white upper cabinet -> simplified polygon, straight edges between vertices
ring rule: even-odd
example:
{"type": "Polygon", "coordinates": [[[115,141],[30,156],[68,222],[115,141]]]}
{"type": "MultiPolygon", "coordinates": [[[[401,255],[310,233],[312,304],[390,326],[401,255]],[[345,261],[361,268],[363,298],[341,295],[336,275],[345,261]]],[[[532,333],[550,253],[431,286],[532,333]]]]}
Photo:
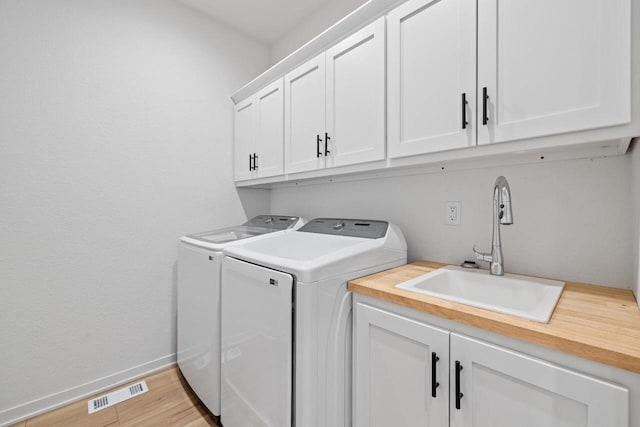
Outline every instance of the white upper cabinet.
{"type": "Polygon", "coordinates": [[[631,121],[631,38],[630,33],[631,15],[630,0],[478,0],[478,143],[483,144],[516,140],[623,124],[631,121]]]}
{"type": "Polygon", "coordinates": [[[289,73],[285,77],[285,173],[293,173],[307,171],[326,167],[341,166],[384,159],[385,97],[384,63],[385,59],[384,18],[381,18],[289,73]]]}
{"type": "Polygon", "coordinates": [[[379,160],[384,160],[385,154],[385,20],[381,18],[330,49],[326,53],[326,136],[330,137],[328,145],[330,153],[326,154],[327,166],[341,166],[379,160]]]}
{"type": "Polygon", "coordinates": [[[269,177],[284,174],[284,160],[283,156],[284,138],[284,99],[283,80],[279,79],[256,94],[255,100],[256,108],[256,158],[254,162],[254,170],[258,177],[269,177]]]}
{"type": "Polygon", "coordinates": [[[292,173],[315,169],[324,166],[325,99],[325,54],[322,53],[289,73],[284,77],[285,87],[285,169],[286,173],[292,173]]]}
{"type": "Polygon", "coordinates": [[[539,427],[543,426],[566,427],[629,427],[629,391],[625,388],[576,372],[572,371],[526,355],[457,334],[451,334],[451,410],[451,427],[539,427]]]}
{"type": "Polygon", "coordinates": [[[253,178],[253,156],[255,140],[256,122],[255,96],[248,99],[237,104],[234,111],[234,173],[236,182],[253,178]]]}
{"type": "Polygon", "coordinates": [[[476,71],[476,2],[465,0],[410,0],[388,13],[388,151],[391,158],[471,146],[475,145],[476,71]]]}
{"type": "Polygon", "coordinates": [[[640,136],[640,116],[631,112],[640,108],[640,83],[636,79],[640,65],[640,51],[635,47],[640,17],[640,0],[407,0],[394,7],[392,0],[368,2],[336,26],[367,24],[347,37],[333,27],[248,85],[255,88],[278,70],[286,72],[283,78],[235,105],[235,181],[278,176],[262,183],[327,176],[326,168],[335,168],[333,174],[362,172],[386,168],[494,156],[508,160],[523,153],[564,153],[560,156],[613,155],[625,153],[632,137],[640,136]],[[318,55],[317,42],[334,38],[334,44],[318,55]],[[317,55],[293,69],[283,70],[310,54],[317,55]],[[378,10],[377,16],[365,11],[378,10]]]}
{"type": "Polygon", "coordinates": [[[235,180],[238,181],[282,175],[284,171],[283,162],[283,119],[284,109],[283,80],[279,79],[266,87],[253,96],[239,103],[235,108],[234,121],[235,180]]]}

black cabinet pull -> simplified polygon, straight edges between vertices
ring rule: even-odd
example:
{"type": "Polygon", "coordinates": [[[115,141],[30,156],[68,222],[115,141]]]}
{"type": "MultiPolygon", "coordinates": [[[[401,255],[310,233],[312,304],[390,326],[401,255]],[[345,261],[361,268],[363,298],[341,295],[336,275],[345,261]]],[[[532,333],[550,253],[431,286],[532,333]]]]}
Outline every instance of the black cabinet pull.
{"type": "Polygon", "coordinates": [[[455,408],[460,411],[460,402],[463,396],[464,396],[462,392],[461,394],[460,387],[460,373],[463,369],[462,365],[461,365],[460,361],[455,361],[455,408]]]}
{"type": "Polygon", "coordinates": [[[255,152],[253,155],[253,170],[257,170],[258,168],[257,162],[258,156],[255,152]]]}
{"type": "Polygon", "coordinates": [[[331,138],[327,135],[329,134],[325,132],[325,146],[324,155],[326,156],[331,153],[330,152],[328,149],[328,142],[331,138]]]}
{"type": "Polygon", "coordinates": [[[319,134],[317,136],[317,158],[319,158],[322,154],[321,150],[320,149],[320,144],[322,141],[319,134]]]}
{"type": "Polygon", "coordinates": [[[249,156],[249,171],[252,171],[253,169],[252,162],[253,156],[251,153],[249,156]]]}
{"type": "Polygon", "coordinates": [[[435,398],[437,397],[436,389],[441,385],[437,382],[436,367],[437,362],[440,360],[436,353],[432,351],[431,358],[432,356],[431,363],[431,381],[432,397],[435,398]]]}
{"type": "Polygon", "coordinates": [[[483,102],[482,100],[483,108],[483,125],[487,125],[489,119],[488,116],[488,106],[487,104],[489,97],[487,93],[487,87],[483,87],[483,102]]]}
{"type": "Polygon", "coordinates": [[[466,116],[466,108],[468,104],[468,102],[466,99],[466,93],[462,93],[462,129],[466,129],[468,122],[466,116]]]}

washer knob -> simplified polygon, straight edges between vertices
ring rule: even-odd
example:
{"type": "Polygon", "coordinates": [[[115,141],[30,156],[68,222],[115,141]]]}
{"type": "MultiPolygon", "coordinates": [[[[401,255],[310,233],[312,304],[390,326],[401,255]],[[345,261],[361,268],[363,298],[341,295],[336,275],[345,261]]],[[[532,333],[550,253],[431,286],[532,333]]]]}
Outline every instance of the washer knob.
{"type": "Polygon", "coordinates": [[[344,228],[345,224],[344,222],[338,222],[331,227],[335,230],[340,230],[344,228]]]}
{"type": "Polygon", "coordinates": [[[269,224],[273,222],[273,218],[272,217],[268,217],[270,218],[265,219],[264,223],[267,224],[269,224]]]}

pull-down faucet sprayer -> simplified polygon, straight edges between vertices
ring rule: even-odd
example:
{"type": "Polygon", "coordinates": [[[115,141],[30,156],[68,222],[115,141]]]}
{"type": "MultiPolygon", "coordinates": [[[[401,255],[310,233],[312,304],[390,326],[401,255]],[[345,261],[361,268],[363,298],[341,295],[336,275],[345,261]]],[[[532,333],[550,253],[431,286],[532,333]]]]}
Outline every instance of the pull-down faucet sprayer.
{"type": "Polygon", "coordinates": [[[493,225],[492,250],[490,254],[486,253],[478,252],[474,245],[473,250],[478,260],[490,262],[490,273],[494,275],[504,276],[503,257],[501,246],[500,224],[505,225],[509,225],[513,224],[513,217],[511,203],[511,195],[509,185],[507,180],[504,176],[500,176],[496,179],[493,191],[493,225]]]}

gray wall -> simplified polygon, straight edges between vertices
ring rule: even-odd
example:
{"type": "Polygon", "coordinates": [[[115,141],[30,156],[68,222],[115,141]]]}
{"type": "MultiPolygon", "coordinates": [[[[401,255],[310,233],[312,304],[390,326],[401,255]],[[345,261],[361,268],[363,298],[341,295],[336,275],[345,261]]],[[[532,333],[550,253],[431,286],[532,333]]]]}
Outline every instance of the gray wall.
{"type": "Polygon", "coordinates": [[[235,190],[232,175],[232,105],[228,95],[268,67],[269,49],[169,0],[5,0],[0,3],[0,253],[0,423],[137,374],[173,362],[175,353],[175,284],[176,238],[182,234],[238,223],[258,211],[269,210],[268,191],[235,190]]]}
{"type": "Polygon", "coordinates": [[[331,0],[288,33],[281,39],[272,45],[270,56],[272,65],[284,58],[313,38],[368,1],[366,0],[331,0]]]}
{"type": "Polygon", "coordinates": [[[386,219],[399,225],[407,238],[410,262],[422,259],[458,264],[465,259],[473,259],[472,246],[477,245],[480,250],[490,251],[492,230],[492,187],[497,175],[505,175],[510,182],[513,199],[514,225],[502,228],[503,246],[506,271],[626,288],[630,288],[632,283],[631,188],[631,155],[601,159],[548,162],[525,165],[498,167],[369,180],[283,187],[272,190],[271,209],[275,212],[294,211],[307,217],[332,216],[377,219],[386,219]],[[445,225],[445,205],[447,201],[461,201],[461,226],[445,225]]]}

